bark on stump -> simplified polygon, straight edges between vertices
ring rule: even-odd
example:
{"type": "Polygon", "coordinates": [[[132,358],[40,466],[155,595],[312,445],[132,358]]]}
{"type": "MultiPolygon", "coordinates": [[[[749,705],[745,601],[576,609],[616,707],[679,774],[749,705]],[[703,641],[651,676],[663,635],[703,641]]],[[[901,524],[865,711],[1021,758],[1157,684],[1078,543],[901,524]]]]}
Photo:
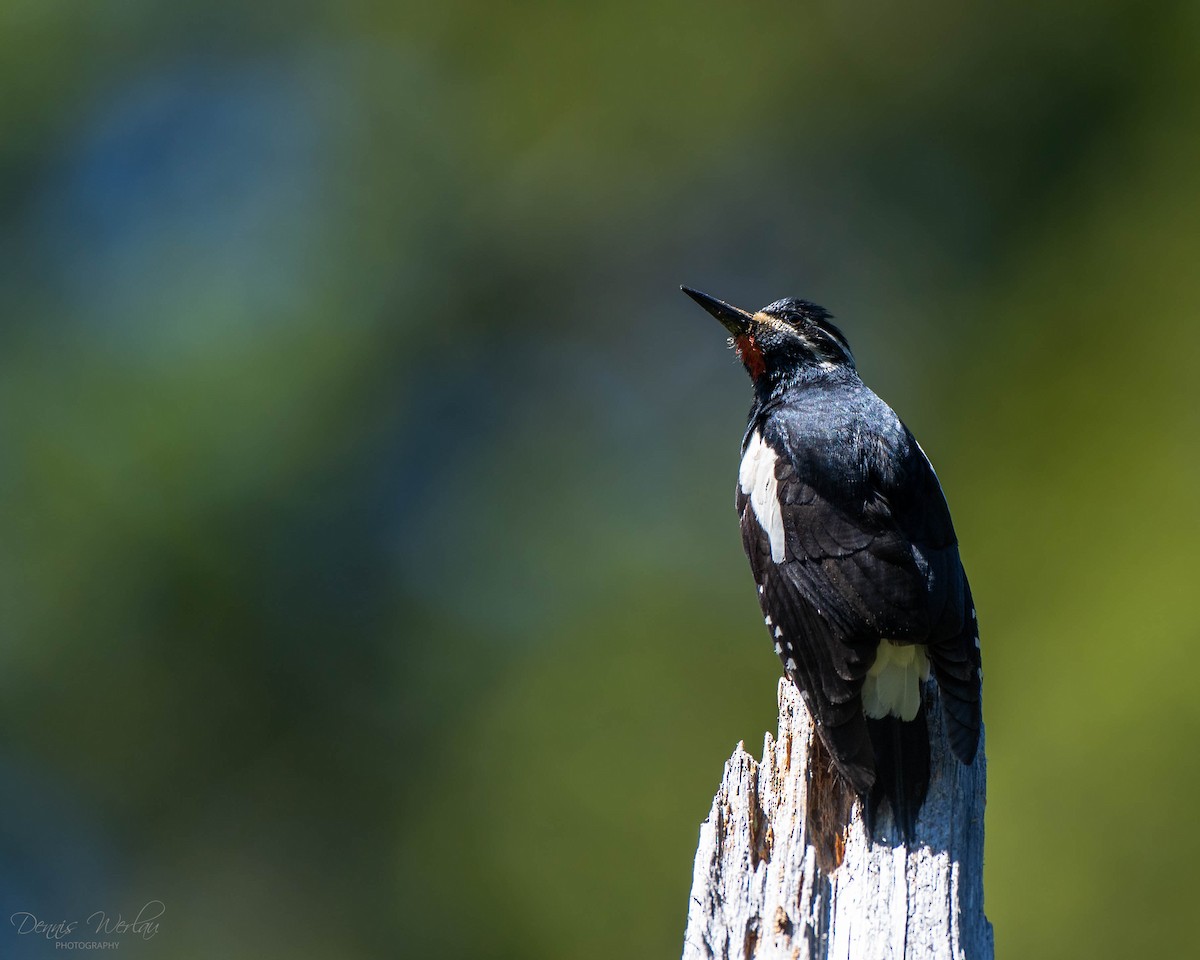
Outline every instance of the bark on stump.
{"type": "Polygon", "coordinates": [[[818,960],[994,960],[992,927],[984,915],[982,878],[986,768],[982,738],[974,765],[964,767],[948,750],[938,698],[927,699],[932,744],[930,788],[911,849],[902,845],[886,808],[879,818],[874,842],[868,842],[857,803],[842,866],[829,876],[819,870],[806,836],[805,817],[809,756],[815,728],[794,684],[784,678],[779,683],[779,738],[766,735],[762,762],[755,761],[740,743],[728,762],[709,817],[701,827],[683,953],[684,960],[715,958],[818,960]]]}

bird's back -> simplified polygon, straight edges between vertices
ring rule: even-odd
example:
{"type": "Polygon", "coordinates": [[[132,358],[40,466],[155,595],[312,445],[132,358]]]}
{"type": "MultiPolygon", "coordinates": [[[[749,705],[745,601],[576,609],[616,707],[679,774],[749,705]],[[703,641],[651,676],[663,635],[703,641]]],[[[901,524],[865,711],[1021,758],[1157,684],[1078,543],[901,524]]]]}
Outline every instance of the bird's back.
{"type": "Polygon", "coordinates": [[[804,385],[751,412],[737,496],[743,536],[767,624],[785,669],[804,695],[833,761],[872,813],[887,796],[903,833],[910,833],[927,787],[929,751],[920,680],[933,670],[941,684],[943,666],[957,671],[955,693],[963,703],[958,741],[964,745],[977,728],[977,680],[973,702],[964,636],[969,594],[946,501],[933,470],[916,441],[891,408],[853,376],[839,376],[804,385]]]}

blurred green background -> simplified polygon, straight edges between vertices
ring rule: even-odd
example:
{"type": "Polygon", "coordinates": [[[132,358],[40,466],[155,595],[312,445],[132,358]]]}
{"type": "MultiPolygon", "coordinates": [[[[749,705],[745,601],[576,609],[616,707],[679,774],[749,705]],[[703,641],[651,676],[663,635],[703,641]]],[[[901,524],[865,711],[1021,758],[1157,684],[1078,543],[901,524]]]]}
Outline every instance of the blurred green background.
{"type": "MultiPolygon", "coordinates": [[[[122,938],[122,953],[169,958],[674,957],[681,949],[694,846],[726,758],[740,738],[756,753],[775,720],[776,661],[759,619],[731,502],[749,386],[715,323],[676,291],[681,281],[750,307],[795,294],[829,306],[852,340],[864,375],[920,436],[948,490],[983,623],[990,781],[986,897],[1001,957],[1097,958],[1187,954],[1200,841],[1186,825],[1197,793],[1196,603],[1200,144],[1197,5],[1076,2],[1023,5],[672,2],[388,4],[8,0],[0,10],[0,762],[0,906],[54,921],[166,903],[157,939],[122,938]]],[[[52,942],[0,932],[3,956],[49,956],[52,942]]]]}

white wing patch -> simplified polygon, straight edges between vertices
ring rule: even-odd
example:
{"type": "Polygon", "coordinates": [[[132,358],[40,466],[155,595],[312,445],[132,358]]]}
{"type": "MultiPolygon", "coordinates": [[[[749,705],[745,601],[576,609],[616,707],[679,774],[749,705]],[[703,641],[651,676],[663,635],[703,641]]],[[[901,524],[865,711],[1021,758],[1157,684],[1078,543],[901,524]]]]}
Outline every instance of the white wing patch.
{"type": "Polygon", "coordinates": [[[767,535],[771,549],[772,559],[775,563],[782,563],[786,558],[784,525],[781,507],[779,502],[775,472],[777,456],[774,450],[763,441],[760,433],[756,431],[751,438],[739,468],[739,485],[742,493],[748,496],[755,516],[767,535]]]}
{"type": "Polygon", "coordinates": [[[891,715],[905,721],[913,721],[919,708],[921,697],[921,684],[930,676],[930,665],[923,646],[910,644],[900,645],[885,639],[880,642],[875,659],[866,676],[862,693],[864,710],[868,718],[878,719],[891,715]]]}

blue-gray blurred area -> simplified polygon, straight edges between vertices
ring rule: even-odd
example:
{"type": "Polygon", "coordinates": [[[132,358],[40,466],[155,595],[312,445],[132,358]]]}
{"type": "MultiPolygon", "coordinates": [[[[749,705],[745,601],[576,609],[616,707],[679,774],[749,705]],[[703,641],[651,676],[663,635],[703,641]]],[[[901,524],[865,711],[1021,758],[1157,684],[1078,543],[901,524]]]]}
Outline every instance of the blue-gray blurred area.
{"type": "MultiPolygon", "coordinates": [[[[830,307],[852,341],[864,376],[920,435],[949,494],[983,624],[989,777],[986,901],[1002,956],[1104,959],[1189,952],[1197,841],[1196,575],[1200,332],[1200,64],[1194,3],[1073,2],[1020,5],[693,2],[179,3],[10,1],[0,13],[0,908],[55,922],[166,904],[156,938],[123,937],[121,954],[177,958],[585,958],[674,956],[680,950],[697,832],[732,747],[774,728],[777,663],[761,625],[731,503],[749,385],[716,324],[676,290],[684,282],[751,308],[793,294],[830,307]]],[[[55,944],[2,922],[0,956],[49,957],[55,944]]]]}

